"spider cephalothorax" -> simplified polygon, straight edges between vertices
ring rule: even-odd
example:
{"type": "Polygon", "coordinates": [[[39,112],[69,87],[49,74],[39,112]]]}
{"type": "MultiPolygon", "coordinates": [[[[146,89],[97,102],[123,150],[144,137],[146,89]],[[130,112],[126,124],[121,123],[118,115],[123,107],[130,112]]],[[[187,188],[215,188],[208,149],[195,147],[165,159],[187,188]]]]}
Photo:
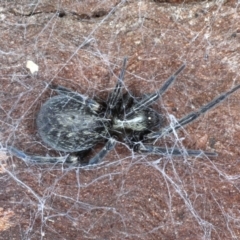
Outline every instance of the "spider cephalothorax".
{"type": "MultiPolygon", "coordinates": [[[[148,141],[154,141],[167,135],[185,125],[193,121],[201,115],[209,110],[217,104],[225,99],[231,94],[240,88],[239,84],[227,92],[222,94],[196,111],[189,114],[182,118],[173,126],[163,127],[163,116],[152,109],[151,104],[160,98],[175,80],[177,76],[185,67],[183,64],[172,76],[171,75],[159,90],[149,95],[145,95],[137,101],[133,99],[128,92],[123,94],[122,89],[126,64],[126,58],[124,58],[123,67],[114,90],[110,93],[106,103],[101,103],[84,95],[70,90],[60,86],[53,88],[57,91],[58,95],[47,100],[40,110],[37,117],[37,124],[38,132],[44,143],[51,147],[52,149],[67,153],[66,157],[48,157],[28,155],[21,151],[13,147],[8,147],[9,152],[16,156],[25,160],[42,163],[55,162],[79,163],[83,165],[82,156],[100,142],[106,142],[102,150],[89,160],[87,164],[95,164],[100,162],[109,151],[113,149],[117,141],[123,141],[131,148],[135,151],[142,153],[148,153],[160,155],[172,154],[173,155],[182,155],[181,149],[154,146],[148,141]]],[[[215,156],[218,154],[211,152],[205,152],[198,150],[186,150],[185,153],[195,156],[199,156],[203,154],[210,156],[215,156]]]]}

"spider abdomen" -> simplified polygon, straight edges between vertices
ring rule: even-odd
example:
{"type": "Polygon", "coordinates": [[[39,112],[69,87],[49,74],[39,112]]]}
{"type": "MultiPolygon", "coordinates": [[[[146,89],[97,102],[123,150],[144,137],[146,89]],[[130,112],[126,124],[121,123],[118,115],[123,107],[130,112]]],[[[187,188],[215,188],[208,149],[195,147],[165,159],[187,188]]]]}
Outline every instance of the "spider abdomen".
{"type": "Polygon", "coordinates": [[[44,142],[49,146],[56,150],[60,151],[71,152],[75,152],[85,150],[90,148],[103,139],[104,136],[106,136],[106,130],[105,124],[107,124],[106,120],[102,119],[95,113],[91,112],[87,105],[83,104],[76,99],[65,95],[61,95],[52,98],[45,103],[42,107],[38,115],[37,120],[37,124],[38,132],[44,142]]]}

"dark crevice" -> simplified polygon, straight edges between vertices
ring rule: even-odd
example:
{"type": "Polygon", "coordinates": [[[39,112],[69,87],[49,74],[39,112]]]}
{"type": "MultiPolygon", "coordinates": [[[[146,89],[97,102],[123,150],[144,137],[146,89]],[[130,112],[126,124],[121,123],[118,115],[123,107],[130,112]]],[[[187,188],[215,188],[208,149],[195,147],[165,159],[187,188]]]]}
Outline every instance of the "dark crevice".
{"type": "Polygon", "coordinates": [[[94,12],[91,14],[83,13],[79,14],[75,12],[67,12],[63,10],[54,10],[52,9],[48,11],[47,10],[43,11],[39,10],[38,11],[30,10],[23,11],[16,9],[18,8],[13,8],[8,11],[10,12],[17,16],[24,16],[28,17],[39,14],[53,13],[57,13],[59,18],[63,18],[69,15],[71,15],[76,16],[78,20],[85,19],[83,20],[94,18],[99,18],[104,16],[108,14],[108,12],[104,10],[98,10],[94,12]]]}

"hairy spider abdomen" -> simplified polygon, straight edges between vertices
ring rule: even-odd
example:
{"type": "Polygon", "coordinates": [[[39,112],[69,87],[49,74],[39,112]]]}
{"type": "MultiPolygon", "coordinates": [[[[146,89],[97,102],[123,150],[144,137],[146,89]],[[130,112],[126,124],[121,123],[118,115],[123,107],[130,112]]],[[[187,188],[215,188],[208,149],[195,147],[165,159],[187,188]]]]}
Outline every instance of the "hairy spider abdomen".
{"type": "Polygon", "coordinates": [[[65,95],[60,95],[52,98],[47,101],[42,107],[37,117],[37,124],[38,132],[44,142],[49,146],[58,151],[71,152],[83,151],[92,147],[102,140],[107,135],[106,128],[108,124],[107,120],[99,117],[98,114],[94,113],[88,106],[84,104],[76,98],[65,95]]]}

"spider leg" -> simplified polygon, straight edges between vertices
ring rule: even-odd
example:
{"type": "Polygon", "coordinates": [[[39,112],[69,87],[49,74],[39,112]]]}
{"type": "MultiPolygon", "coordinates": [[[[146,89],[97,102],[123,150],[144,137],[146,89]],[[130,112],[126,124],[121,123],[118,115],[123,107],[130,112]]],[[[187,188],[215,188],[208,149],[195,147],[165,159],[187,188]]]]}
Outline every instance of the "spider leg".
{"type": "Polygon", "coordinates": [[[96,101],[84,95],[77,92],[75,92],[69,89],[59,85],[50,85],[50,88],[55,91],[61,96],[67,95],[69,98],[73,98],[74,99],[79,103],[88,107],[94,113],[98,113],[101,109],[101,105],[96,101]]]}
{"type": "Polygon", "coordinates": [[[132,96],[132,93],[128,91],[129,92],[124,93],[122,99],[122,104],[121,104],[118,112],[123,113],[124,113],[125,116],[126,109],[128,109],[133,102],[134,100],[132,96]]]}
{"type": "Polygon", "coordinates": [[[69,95],[74,94],[72,95],[78,94],[72,91],[72,90],[67,88],[60,85],[58,85],[50,84],[49,87],[50,89],[55,91],[60,95],[69,95]]]}
{"type": "Polygon", "coordinates": [[[210,102],[203,106],[199,109],[198,110],[191,113],[177,121],[177,124],[174,126],[173,127],[169,126],[165,128],[158,132],[148,133],[150,134],[146,135],[145,139],[152,139],[161,138],[166,135],[167,135],[175,130],[176,130],[192,122],[203,114],[205,113],[214,107],[218,104],[225,100],[225,99],[236,91],[240,88],[240,84],[230,90],[222,94],[214,99],[210,102]]]}
{"type": "Polygon", "coordinates": [[[146,96],[141,100],[134,105],[126,114],[126,116],[127,118],[132,115],[136,112],[141,110],[149,106],[150,105],[162,96],[176,79],[177,77],[180,73],[185,67],[187,65],[183,64],[174,74],[170,76],[161,88],[157,91],[156,92],[146,96]]]}
{"type": "Polygon", "coordinates": [[[47,157],[39,156],[29,155],[18,149],[14,147],[7,147],[8,152],[12,155],[16,157],[21,159],[26,162],[31,162],[40,164],[55,163],[77,163],[78,159],[77,157],[69,155],[68,156],[58,157],[47,157]]]}
{"type": "MultiPolygon", "coordinates": [[[[16,157],[21,159],[26,162],[31,162],[40,164],[55,163],[62,163],[75,164],[79,163],[78,159],[79,160],[77,155],[71,154],[61,157],[49,157],[37,156],[29,155],[18,149],[14,147],[7,147],[8,152],[16,157]]],[[[107,142],[103,148],[94,157],[90,159],[88,163],[84,164],[82,164],[82,166],[87,165],[91,165],[100,163],[102,160],[107,154],[110,151],[114,148],[116,144],[116,140],[113,138],[109,138],[107,142]]]]}
{"type": "Polygon", "coordinates": [[[88,165],[91,165],[100,163],[105,156],[114,148],[116,144],[116,140],[113,138],[109,138],[107,142],[103,148],[92,158],[89,161],[88,165]]]}
{"type": "Polygon", "coordinates": [[[109,96],[107,100],[107,104],[108,108],[106,112],[106,116],[107,115],[116,107],[116,105],[122,96],[122,84],[124,80],[124,78],[126,67],[127,58],[125,57],[123,61],[123,64],[122,69],[118,78],[117,84],[116,85],[113,91],[109,96]]]}
{"type": "Polygon", "coordinates": [[[182,156],[184,155],[184,153],[190,156],[197,156],[206,155],[210,157],[218,156],[217,155],[217,154],[213,152],[206,152],[199,150],[195,150],[187,149],[185,150],[177,148],[158,147],[156,146],[139,144],[136,146],[134,146],[135,151],[142,153],[154,154],[157,155],[163,156],[167,155],[182,156]]]}

